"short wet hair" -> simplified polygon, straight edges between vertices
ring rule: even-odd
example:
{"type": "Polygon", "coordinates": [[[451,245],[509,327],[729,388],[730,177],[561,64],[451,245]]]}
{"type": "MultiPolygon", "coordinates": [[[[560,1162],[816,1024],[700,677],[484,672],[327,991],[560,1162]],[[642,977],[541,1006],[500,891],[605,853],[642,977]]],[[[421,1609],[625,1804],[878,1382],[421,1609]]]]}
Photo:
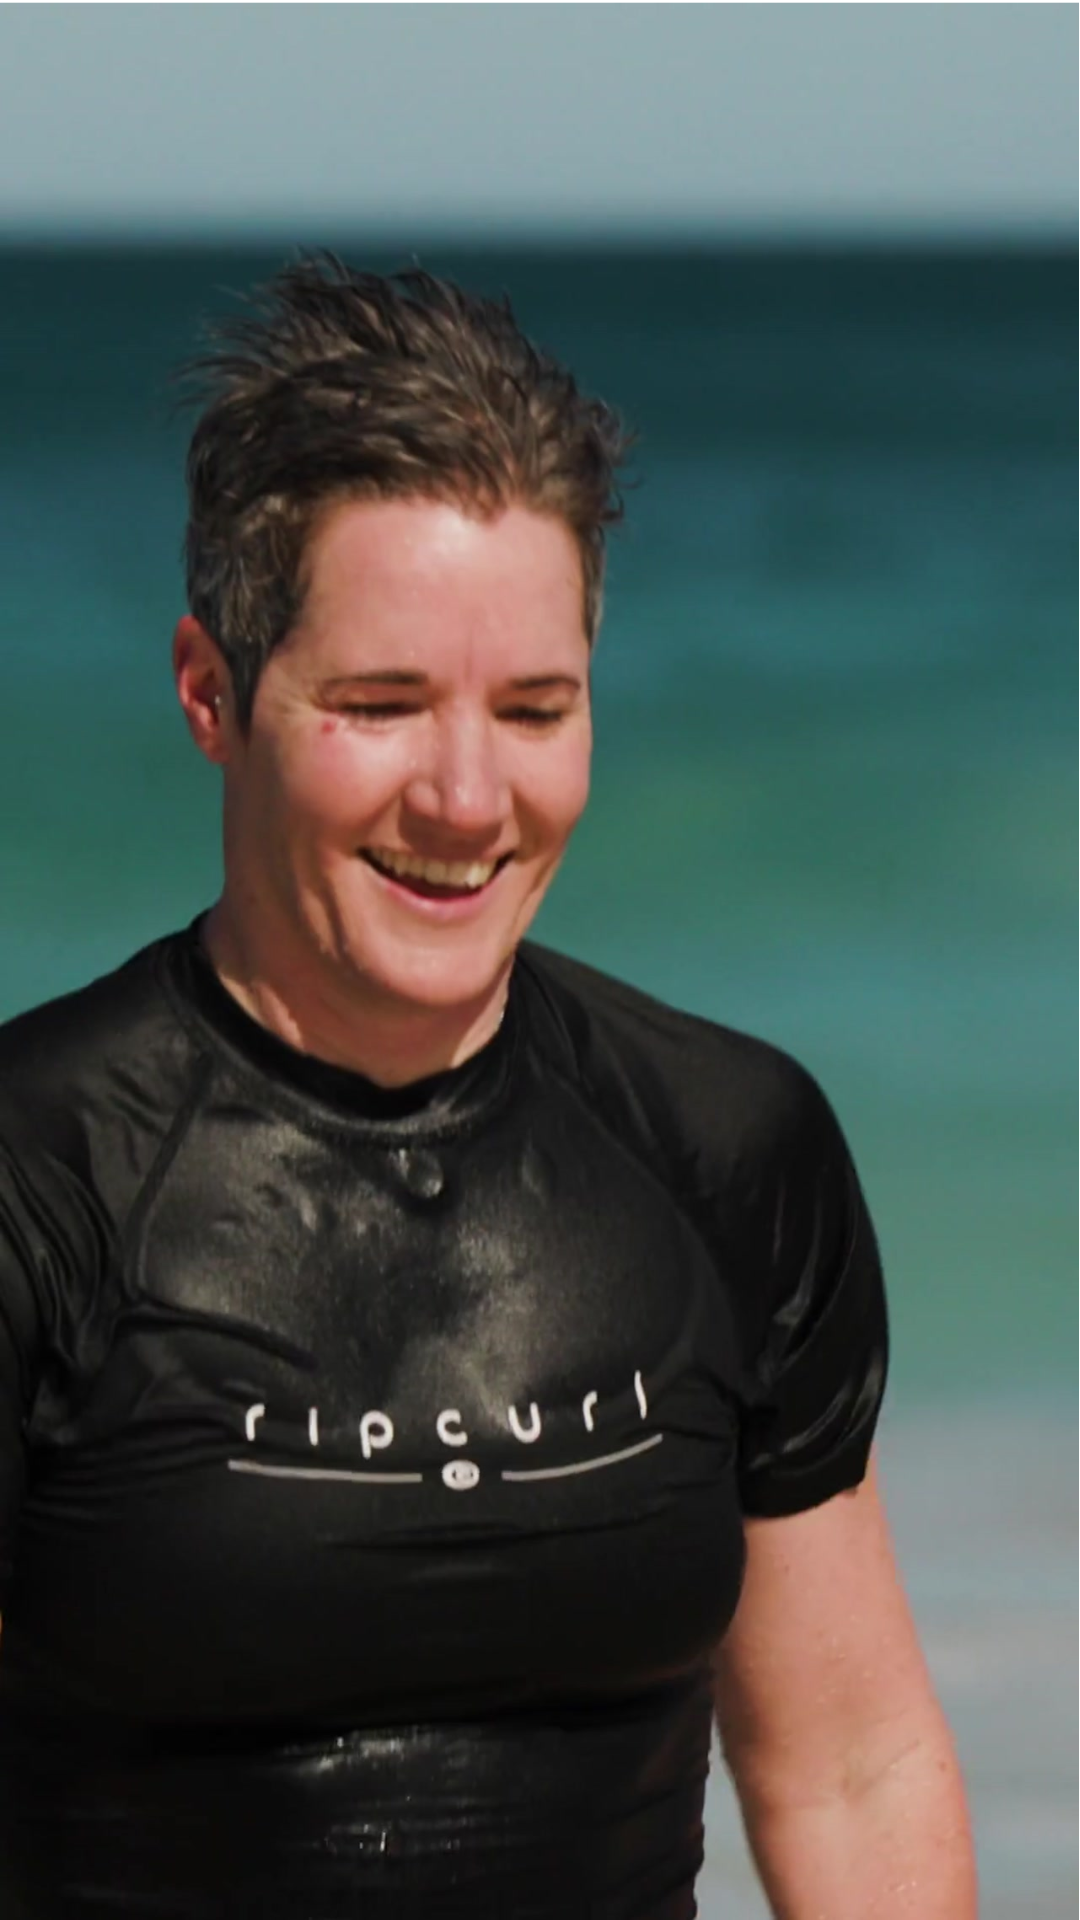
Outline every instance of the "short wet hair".
{"type": "Polygon", "coordinates": [[[591,645],[601,619],[606,527],[621,519],[624,507],[614,477],[633,440],[605,403],[582,395],[569,371],[524,337],[507,299],[480,298],[417,267],[384,275],[353,270],[331,252],[306,253],[249,298],[245,312],[210,326],[208,349],[179,370],[189,395],[202,405],[186,461],[189,508],[184,554],[189,609],[218,644],[229,668],[238,719],[247,726],[262,668],[303,610],[306,551],[317,522],[329,506],[355,499],[426,498],[449,501],[486,516],[515,503],[561,518],[577,541],[582,563],[585,631],[591,645]]]}

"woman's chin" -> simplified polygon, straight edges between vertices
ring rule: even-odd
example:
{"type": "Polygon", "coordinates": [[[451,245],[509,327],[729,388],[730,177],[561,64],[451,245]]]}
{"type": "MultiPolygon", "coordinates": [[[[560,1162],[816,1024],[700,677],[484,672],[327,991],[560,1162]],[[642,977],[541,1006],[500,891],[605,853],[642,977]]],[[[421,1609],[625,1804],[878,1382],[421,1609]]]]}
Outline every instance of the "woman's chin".
{"type": "Polygon", "coordinates": [[[374,993],[389,1011],[405,1017],[411,1009],[418,1018],[460,1015],[463,1019],[475,1018],[489,1000],[501,992],[512,958],[497,952],[467,955],[426,952],[373,963],[373,956],[355,966],[358,990],[366,998],[374,993]]]}

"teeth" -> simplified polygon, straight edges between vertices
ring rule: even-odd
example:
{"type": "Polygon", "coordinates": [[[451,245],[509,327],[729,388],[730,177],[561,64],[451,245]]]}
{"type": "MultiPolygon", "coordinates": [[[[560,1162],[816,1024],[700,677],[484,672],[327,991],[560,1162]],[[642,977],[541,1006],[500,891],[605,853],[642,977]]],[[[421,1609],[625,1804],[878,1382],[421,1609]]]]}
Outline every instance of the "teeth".
{"type": "Polygon", "coordinates": [[[369,857],[375,865],[398,877],[420,879],[433,884],[470,889],[479,889],[490,880],[496,869],[497,862],[448,862],[423,858],[402,852],[381,850],[368,850],[369,857]]]}

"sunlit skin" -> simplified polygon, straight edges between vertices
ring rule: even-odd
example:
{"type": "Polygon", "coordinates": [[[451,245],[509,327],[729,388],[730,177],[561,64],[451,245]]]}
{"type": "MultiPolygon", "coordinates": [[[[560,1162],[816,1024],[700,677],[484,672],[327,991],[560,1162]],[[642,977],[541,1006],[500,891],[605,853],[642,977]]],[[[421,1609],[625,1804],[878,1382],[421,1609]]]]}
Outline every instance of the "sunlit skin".
{"type": "Polygon", "coordinates": [[[514,952],[535,914],[587,799],[591,745],[588,643],[584,627],[581,562],[574,536],[560,519],[515,505],[488,519],[442,501],[411,500],[338,503],[321,521],[308,548],[308,586],[298,624],[271,656],[260,678],[248,730],[237,721],[228,669],[214,641],[191,615],[180,619],[173,644],[177,689],[193,738],[224,775],[224,889],[203,931],[210,956],[226,986],[250,1013],[291,1045],[386,1084],[401,1084],[464,1060],[495,1032],[502,1014],[514,952]],[[484,887],[448,900],[425,898],[374,868],[366,854],[407,853],[446,862],[504,861],[484,887]]]}

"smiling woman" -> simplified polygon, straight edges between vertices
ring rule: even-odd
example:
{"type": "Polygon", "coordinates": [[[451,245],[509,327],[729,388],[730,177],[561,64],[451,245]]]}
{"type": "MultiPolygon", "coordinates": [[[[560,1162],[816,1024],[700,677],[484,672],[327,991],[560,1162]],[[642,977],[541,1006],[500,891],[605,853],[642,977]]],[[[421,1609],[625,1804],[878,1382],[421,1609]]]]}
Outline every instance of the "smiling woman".
{"type": "Polygon", "coordinates": [[[340,503],[323,519],[309,546],[303,614],[263,668],[246,721],[237,713],[225,657],[204,627],[187,615],[174,640],[178,690],[196,743],[225,773],[226,887],[205,928],[205,942],[221,976],[250,1011],[295,1046],[388,1083],[408,1081],[466,1058],[496,1030],[512,963],[586,800],[591,739],[582,568],[574,537],[561,519],[516,504],[487,514],[423,498],[340,503]]]}
{"type": "Polygon", "coordinates": [[[868,1459],[887,1366],[886,1318],[876,1241],[846,1141],[823,1093],[797,1062],[762,1042],[666,1006],[524,939],[587,799],[591,739],[589,667],[622,436],[612,416],[518,333],[509,311],[416,272],[382,281],[323,258],[289,270],[204,367],[207,397],[190,458],[189,609],[174,634],[176,688],[194,741],[223,775],[225,886],[207,913],[80,992],[26,1014],[0,1032],[0,1557],[6,1619],[0,1673],[0,1893],[34,1920],[85,1920],[104,1911],[199,1920],[691,1920],[714,1713],[765,1883],[783,1920],[970,1920],[974,1902],[962,1791],[893,1565],[868,1459]]]}

